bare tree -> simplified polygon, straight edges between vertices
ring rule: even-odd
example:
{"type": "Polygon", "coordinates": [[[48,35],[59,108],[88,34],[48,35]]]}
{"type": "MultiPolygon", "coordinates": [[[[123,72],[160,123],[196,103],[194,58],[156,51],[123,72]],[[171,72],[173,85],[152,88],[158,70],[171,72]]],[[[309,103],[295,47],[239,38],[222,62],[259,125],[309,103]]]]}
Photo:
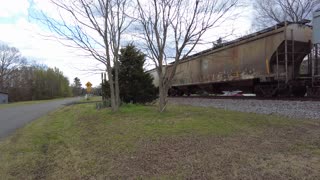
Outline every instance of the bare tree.
{"type": "Polygon", "coordinates": [[[72,1],[56,0],[50,0],[57,7],[58,17],[51,17],[44,12],[43,11],[39,14],[33,17],[47,26],[52,31],[58,35],[57,37],[60,42],[67,46],[81,49],[88,53],[92,57],[106,66],[110,87],[111,106],[113,111],[117,111],[120,105],[119,88],[118,76],[119,72],[119,53],[122,36],[130,24],[131,23],[125,12],[129,10],[131,5],[129,0],[76,0],[72,1]],[[112,65],[115,73],[113,77],[112,70],[112,65]],[[66,42],[65,40],[73,43],[71,44],[66,42]]]}
{"type": "Polygon", "coordinates": [[[258,29],[267,27],[285,21],[285,20],[293,22],[298,22],[304,19],[312,19],[312,13],[318,8],[320,8],[320,0],[253,0],[255,15],[253,22],[254,27],[258,28],[258,29]]]}
{"type": "Polygon", "coordinates": [[[16,73],[20,67],[21,67],[26,63],[25,59],[21,56],[20,52],[17,48],[11,47],[5,44],[0,44],[0,90],[2,90],[7,91],[11,81],[10,80],[14,78],[17,74],[16,73]]]}
{"type": "Polygon", "coordinates": [[[137,0],[139,16],[138,20],[142,30],[142,38],[146,45],[149,58],[153,60],[159,77],[159,110],[160,112],[164,111],[167,103],[167,93],[170,87],[178,65],[181,59],[185,58],[192,52],[203,36],[207,31],[218,26],[233,14],[233,10],[238,4],[240,0],[157,0],[143,1],[137,0]],[[165,64],[166,66],[171,59],[172,63],[170,72],[165,70],[165,64]]]}

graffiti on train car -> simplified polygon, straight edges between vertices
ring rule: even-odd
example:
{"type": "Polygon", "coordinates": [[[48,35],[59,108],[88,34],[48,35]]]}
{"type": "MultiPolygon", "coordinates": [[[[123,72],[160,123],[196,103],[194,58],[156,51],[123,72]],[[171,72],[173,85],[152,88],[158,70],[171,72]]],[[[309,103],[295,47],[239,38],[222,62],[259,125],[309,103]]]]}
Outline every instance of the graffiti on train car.
{"type": "MultiPolygon", "coordinates": [[[[177,67],[175,75],[172,84],[172,88],[170,92],[174,95],[190,94],[198,92],[221,92],[224,90],[242,90],[264,96],[286,95],[303,96],[310,85],[310,81],[304,77],[301,77],[300,70],[300,65],[305,58],[311,51],[311,45],[312,28],[304,23],[307,22],[296,23],[284,22],[277,25],[224,44],[220,47],[209,49],[193,55],[181,60],[177,67]]],[[[308,65],[312,64],[308,59],[308,65]]],[[[168,67],[169,72],[171,67],[168,67]]]]}

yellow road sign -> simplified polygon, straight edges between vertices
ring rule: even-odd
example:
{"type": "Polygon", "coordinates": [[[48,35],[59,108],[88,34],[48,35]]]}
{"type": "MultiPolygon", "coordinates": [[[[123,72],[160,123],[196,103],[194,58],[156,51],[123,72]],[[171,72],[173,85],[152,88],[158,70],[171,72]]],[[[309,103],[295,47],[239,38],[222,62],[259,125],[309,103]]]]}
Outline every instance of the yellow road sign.
{"type": "Polygon", "coordinates": [[[87,87],[86,91],[87,89],[87,93],[90,93],[92,89],[91,87],[87,87]]]}
{"type": "Polygon", "coordinates": [[[92,88],[91,89],[92,85],[90,82],[88,82],[86,83],[87,89],[86,90],[88,94],[91,92],[92,88]]]}
{"type": "Polygon", "coordinates": [[[87,82],[86,85],[88,87],[92,87],[92,84],[89,82],[87,82]]]}

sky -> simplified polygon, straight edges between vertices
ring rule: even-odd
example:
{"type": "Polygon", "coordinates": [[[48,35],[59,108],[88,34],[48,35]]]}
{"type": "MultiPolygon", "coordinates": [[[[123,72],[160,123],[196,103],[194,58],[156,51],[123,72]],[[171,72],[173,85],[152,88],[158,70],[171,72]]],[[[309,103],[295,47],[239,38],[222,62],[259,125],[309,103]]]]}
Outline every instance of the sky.
{"type": "MultiPolygon", "coordinates": [[[[11,46],[18,48],[23,56],[30,60],[37,62],[37,63],[46,65],[49,67],[56,67],[63,71],[64,75],[68,77],[71,84],[75,77],[79,77],[83,85],[90,81],[94,86],[98,86],[101,82],[100,75],[104,67],[101,63],[87,56],[83,56],[81,51],[69,48],[55,40],[49,40],[41,35],[51,35],[47,28],[43,25],[33,20],[30,16],[33,12],[33,9],[37,8],[54,15],[54,9],[48,2],[48,0],[0,0],[1,3],[0,8],[0,42],[5,43],[11,46]]],[[[227,24],[221,29],[214,32],[225,32],[225,29],[233,29],[233,36],[228,38],[235,38],[247,34],[251,26],[250,15],[250,11],[244,10],[247,11],[241,14],[243,15],[231,23],[227,24]]],[[[211,35],[214,33],[207,33],[205,38],[214,41],[219,37],[211,35]]],[[[208,48],[212,45],[207,45],[198,47],[196,51],[200,51],[208,48]]],[[[130,41],[130,37],[128,37],[128,41],[130,41]]]]}

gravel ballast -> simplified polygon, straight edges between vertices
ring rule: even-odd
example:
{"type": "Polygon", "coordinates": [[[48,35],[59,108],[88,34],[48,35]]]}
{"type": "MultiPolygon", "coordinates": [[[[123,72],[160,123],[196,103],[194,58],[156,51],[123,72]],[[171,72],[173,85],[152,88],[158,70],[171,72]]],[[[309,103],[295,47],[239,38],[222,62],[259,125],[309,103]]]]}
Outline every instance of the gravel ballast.
{"type": "Polygon", "coordinates": [[[173,104],[188,105],[206,107],[213,107],[221,109],[237,111],[244,112],[264,114],[274,114],[286,116],[292,118],[316,119],[320,120],[320,101],[295,101],[273,100],[255,100],[233,99],[215,99],[193,98],[169,98],[169,103],[173,104]]]}

